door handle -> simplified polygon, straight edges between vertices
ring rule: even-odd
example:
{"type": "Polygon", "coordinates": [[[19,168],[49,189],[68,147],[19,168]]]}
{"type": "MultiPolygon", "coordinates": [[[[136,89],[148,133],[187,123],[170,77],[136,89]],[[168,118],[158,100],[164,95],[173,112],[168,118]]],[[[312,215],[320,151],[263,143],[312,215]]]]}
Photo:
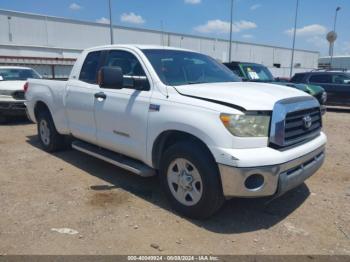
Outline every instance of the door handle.
{"type": "Polygon", "coordinates": [[[94,96],[95,98],[99,98],[104,100],[108,97],[107,96],[104,92],[97,92],[99,93],[95,93],[94,96]]]}

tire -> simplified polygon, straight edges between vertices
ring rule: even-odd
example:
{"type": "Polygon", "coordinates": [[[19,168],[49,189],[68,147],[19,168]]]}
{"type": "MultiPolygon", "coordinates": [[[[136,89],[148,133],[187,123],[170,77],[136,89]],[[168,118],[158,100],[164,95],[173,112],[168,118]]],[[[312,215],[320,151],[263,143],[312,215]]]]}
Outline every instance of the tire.
{"type": "Polygon", "coordinates": [[[65,136],[59,134],[56,129],[50,113],[46,111],[42,112],[40,112],[37,119],[37,130],[40,142],[45,151],[50,152],[55,152],[60,150],[66,148],[66,143],[65,136]]]}
{"type": "Polygon", "coordinates": [[[173,208],[178,212],[190,218],[199,219],[208,218],[220,209],[224,202],[224,198],[217,164],[206,148],[200,144],[195,142],[185,141],[176,144],[167,149],[162,157],[160,169],[160,178],[163,189],[173,208]]]}

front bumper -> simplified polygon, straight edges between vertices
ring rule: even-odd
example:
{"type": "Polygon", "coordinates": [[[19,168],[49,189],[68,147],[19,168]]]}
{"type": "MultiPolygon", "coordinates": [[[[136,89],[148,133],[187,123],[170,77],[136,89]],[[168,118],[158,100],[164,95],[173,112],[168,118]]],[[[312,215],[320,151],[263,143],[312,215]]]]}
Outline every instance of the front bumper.
{"type": "Polygon", "coordinates": [[[315,150],[303,156],[287,162],[285,163],[268,166],[240,168],[219,164],[219,167],[224,194],[226,198],[233,197],[250,197],[279,196],[303,183],[308,178],[314,174],[323,164],[325,157],[325,146],[321,146],[315,150]],[[253,175],[257,175],[264,178],[259,180],[255,188],[247,188],[246,180],[253,175]]]}
{"type": "Polygon", "coordinates": [[[0,115],[11,116],[24,115],[26,114],[26,110],[25,101],[0,101],[0,115]]]}

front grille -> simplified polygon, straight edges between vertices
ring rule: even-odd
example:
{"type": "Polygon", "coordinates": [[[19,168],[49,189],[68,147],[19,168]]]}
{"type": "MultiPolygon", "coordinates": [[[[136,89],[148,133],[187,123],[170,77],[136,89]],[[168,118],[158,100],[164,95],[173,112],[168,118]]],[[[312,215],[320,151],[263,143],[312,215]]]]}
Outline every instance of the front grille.
{"type": "Polygon", "coordinates": [[[320,133],[322,126],[322,121],[320,108],[313,108],[309,109],[303,110],[287,113],[285,121],[284,139],[285,145],[289,145],[297,143],[303,141],[320,133]],[[307,125],[307,117],[311,122],[310,126],[307,125]]]}
{"type": "Polygon", "coordinates": [[[16,91],[12,93],[12,97],[17,100],[23,100],[25,99],[25,95],[24,91],[16,91]]]}
{"type": "Polygon", "coordinates": [[[0,109],[9,109],[11,105],[10,103],[0,102],[0,109]]]}
{"type": "Polygon", "coordinates": [[[22,102],[23,103],[18,102],[14,103],[0,102],[0,109],[3,110],[25,110],[26,107],[24,103],[22,102]]]}

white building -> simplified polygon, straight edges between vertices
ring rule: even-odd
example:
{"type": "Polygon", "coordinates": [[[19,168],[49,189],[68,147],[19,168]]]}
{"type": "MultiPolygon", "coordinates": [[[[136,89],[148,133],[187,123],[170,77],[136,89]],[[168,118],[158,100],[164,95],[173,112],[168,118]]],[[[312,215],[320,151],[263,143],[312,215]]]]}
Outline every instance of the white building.
{"type": "MultiPolygon", "coordinates": [[[[334,56],[332,60],[332,68],[337,69],[339,69],[350,70],[350,55],[346,55],[348,56],[334,56]]],[[[326,69],[330,68],[331,58],[330,56],[325,56],[327,57],[320,57],[319,60],[319,68],[323,68],[326,69]]]]}
{"type": "MultiPolygon", "coordinates": [[[[76,58],[83,49],[94,46],[107,44],[110,42],[109,25],[41,15],[4,10],[0,10],[0,65],[22,65],[31,66],[47,77],[66,78],[76,58]]],[[[224,62],[228,60],[229,41],[225,40],[174,33],[114,26],[114,36],[116,44],[125,44],[129,43],[162,45],[186,48],[207,54],[224,62]]],[[[233,42],[232,47],[233,61],[252,62],[261,63],[269,67],[275,76],[289,76],[291,56],[291,49],[287,48],[240,42],[233,42]]],[[[304,50],[295,50],[295,72],[311,70],[317,68],[318,64],[319,52],[304,50]]]]}

